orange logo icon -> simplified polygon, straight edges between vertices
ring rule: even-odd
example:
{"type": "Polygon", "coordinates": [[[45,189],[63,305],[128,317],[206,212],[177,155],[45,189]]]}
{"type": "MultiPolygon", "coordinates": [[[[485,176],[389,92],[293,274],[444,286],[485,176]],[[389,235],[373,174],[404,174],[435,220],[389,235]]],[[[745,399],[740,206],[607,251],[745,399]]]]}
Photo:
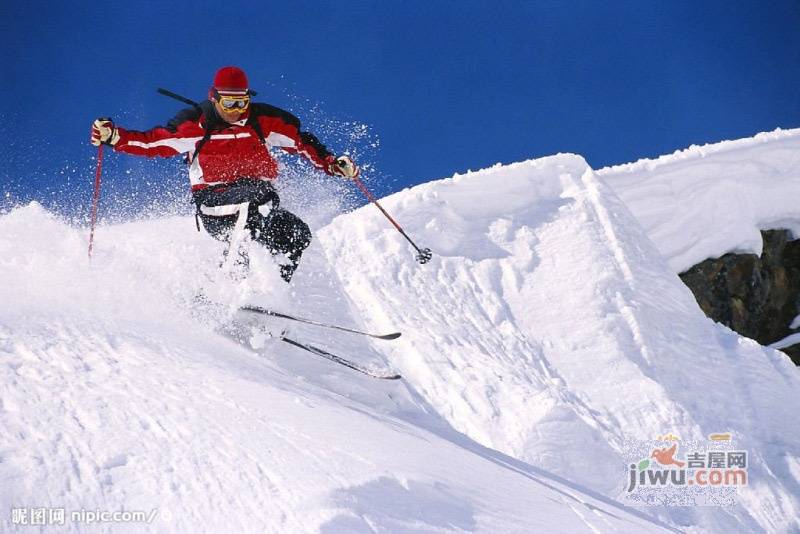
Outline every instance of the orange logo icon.
{"type": "Polygon", "coordinates": [[[674,458],[678,444],[674,443],[670,448],[656,449],[652,450],[651,458],[655,458],[656,461],[663,466],[670,465],[675,465],[678,467],[683,467],[686,463],[675,459],[674,458]]]}

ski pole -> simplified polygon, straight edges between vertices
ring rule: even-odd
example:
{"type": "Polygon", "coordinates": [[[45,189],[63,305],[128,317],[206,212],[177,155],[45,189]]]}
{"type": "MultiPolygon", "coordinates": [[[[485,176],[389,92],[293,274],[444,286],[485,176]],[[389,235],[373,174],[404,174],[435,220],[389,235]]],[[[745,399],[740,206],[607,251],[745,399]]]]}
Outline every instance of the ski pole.
{"type": "Polygon", "coordinates": [[[358,187],[364,194],[368,198],[370,202],[376,206],[383,214],[416,250],[418,253],[415,259],[421,264],[426,264],[432,257],[432,251],[428,248],[420,249],[401,227],[386,211],[364,185],[356,176],[353,180],[358,187]]]}
{"type": "Polygon", "coordinates": [[[95,228],[100,194],[103,151],[103,144],[100,144],[98,148],[97,163],[95,176],[94,189],[92,201],[91,220],[88,253],[90,259],[91,259],[93,243],[93,239],[95,228]]]}
{"type": "Polygon", "coordinates": [[[162,88],[158,88],[157,91],[158,93],[190,105],[196,108],[200,107],[198,103],[192,100],[177,94],[171,91],[162,88]]]}

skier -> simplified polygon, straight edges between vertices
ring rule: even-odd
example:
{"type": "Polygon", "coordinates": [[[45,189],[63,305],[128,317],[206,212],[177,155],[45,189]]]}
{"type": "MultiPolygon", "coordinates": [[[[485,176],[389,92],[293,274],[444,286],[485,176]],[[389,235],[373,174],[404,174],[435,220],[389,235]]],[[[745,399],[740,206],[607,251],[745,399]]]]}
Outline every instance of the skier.
{"type": "Polygon", "coordinates": [[[245,71],[235,66],[226,66],[217,71],[205,102],[180,112],[165,125],[141,132],[118,127],[111,119],[99,118],[92,124],[91,143],[95,145],[106,144],[120,152],[147,157],[168,157],[186,153],[192,194],[197,208],[196,215],[210,235],[231,245],[239,232],[246,230],[254,241],[264,246],[274,255],[283,254],[286,259],[280,266],[281,277],[289,283],[312,236],[308,225],[295,215],[279,207],[280,200],[271,182],[278,177],[278,166],[269,149],[279,148],[287,152],[305,156],[318,168],[329,174],[353,180],[359,176],[359,168],[347,155],[335,157],[313,134],[300,130],[300,121],[288,112],[267,104],[251,102],[252,94],[245,71]],[[263,216],[262,211],[269,203],[269,211],[263,216]]]}

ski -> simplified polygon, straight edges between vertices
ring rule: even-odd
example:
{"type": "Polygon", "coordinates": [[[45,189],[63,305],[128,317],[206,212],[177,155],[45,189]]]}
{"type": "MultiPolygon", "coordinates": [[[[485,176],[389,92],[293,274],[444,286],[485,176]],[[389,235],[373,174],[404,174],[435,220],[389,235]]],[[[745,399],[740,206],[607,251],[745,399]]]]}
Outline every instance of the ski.
{"type": "Polygon", "coordinates": [[[313,325],[325,328],[333,329],[384,340],[395,340],[402,334],[398,332],[382,335],[369,333],[331,324],[322,323],[307,319],[293,316],[270,310],[258,306],[246,305],[239,308],[241,310],[299,322],[313,325]]]}
{"type": "Polygon", "coordinates": [[[403,378],[399,374],[395,374],[374,372],[353,362],[309,344],[301,343],[293,340],[282,335],[280,339],[285,342],[298,348],[302,349],[319,356],[374,378],[390,380],[395,380],[403,378]]]}

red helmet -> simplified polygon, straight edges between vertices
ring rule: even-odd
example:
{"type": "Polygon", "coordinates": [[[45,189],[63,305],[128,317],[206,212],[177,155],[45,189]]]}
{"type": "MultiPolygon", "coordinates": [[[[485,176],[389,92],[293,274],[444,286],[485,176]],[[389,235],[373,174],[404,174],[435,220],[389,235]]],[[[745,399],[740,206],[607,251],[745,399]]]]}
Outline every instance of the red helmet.
{"type": "Polygon", "coordinates": [[[239,95],[246,95],[250,94],[247,76],[243,70],[234,66],[226,66],[219,69],[214,76],[213,85],[213,89],[222,94],[239,95]]]}

